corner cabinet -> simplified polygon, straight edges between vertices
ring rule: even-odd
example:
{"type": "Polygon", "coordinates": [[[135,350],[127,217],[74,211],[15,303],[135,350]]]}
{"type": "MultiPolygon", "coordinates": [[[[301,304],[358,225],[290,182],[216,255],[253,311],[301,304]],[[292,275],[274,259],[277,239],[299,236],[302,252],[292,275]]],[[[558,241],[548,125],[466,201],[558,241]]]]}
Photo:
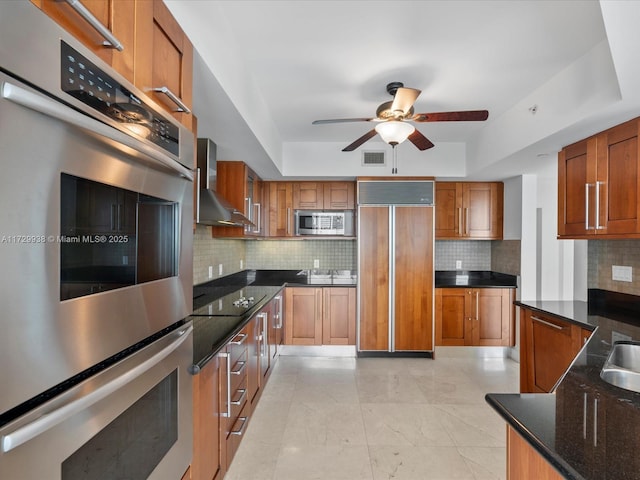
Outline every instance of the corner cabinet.
{"type": "Polygon", "coordinates": [[[286,299],[286,313],[285,344],[290,345],[355,345],[356,317],[356,289],[352,287],[287,287],[285,291],[286,299]]]}
{"type": "Polygon", "coordinates": [[[217,161],[216,191],[255,225],[253,226],[238,227],[234,226],[226,227],[212,226],[212,237],[243,238],[260,237],[264,235],[265,222],[264,217],[263,185],[261,180],[253,170],[242,161],[217,161]]]}
{"type": "Polygon", "coordinates": [[[515,346],[515,309],[513,305],[514,295],[514,289],[508,288],[439,288],[435,289],[435,346],[515,346]]]}
{"type": "Polygon", "coordinates": [[[495,240],[503,238],[503,184],[499,182],[435,182],[435,236],[436,240],[445,239],[495,240]]]}
{"type": "Polygon", "coordinates": [[[564,148],[558,155],[558,238],[592,238],[600,236],[604,238],[640,238],[640,152],[638,148],[638,138],[640,130],[640,120],[634,119],[564,148]]]}

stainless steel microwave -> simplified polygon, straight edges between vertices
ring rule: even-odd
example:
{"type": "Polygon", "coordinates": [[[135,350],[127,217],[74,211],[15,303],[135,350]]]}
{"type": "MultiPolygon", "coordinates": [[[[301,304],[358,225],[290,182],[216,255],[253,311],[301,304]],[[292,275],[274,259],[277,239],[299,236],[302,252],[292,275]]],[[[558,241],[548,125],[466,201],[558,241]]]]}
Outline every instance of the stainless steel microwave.
{"type": "Polygon", "coordinates": [[[295,226],[295,236],[313,235],[336,236],[354,236],[354,231],[353,210],[335,211],[322,211],[294,210],[295,226]]]}

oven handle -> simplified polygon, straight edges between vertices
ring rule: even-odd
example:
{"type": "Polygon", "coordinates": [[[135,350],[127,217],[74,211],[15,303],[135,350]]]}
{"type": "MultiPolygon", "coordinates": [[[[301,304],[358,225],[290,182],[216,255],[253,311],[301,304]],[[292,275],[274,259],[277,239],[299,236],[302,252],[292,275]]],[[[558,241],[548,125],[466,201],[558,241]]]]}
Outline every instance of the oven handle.
{"type": "Polygon", "coordinates": [[[106,138],[131,148],[144,155],[155,162],[171,169],[189,180],[193,181],[194,176],[192,171],[183,166],[168,156],[116,129],[89,117],[70,108],[62,108],[59,102],[40,96],[8,82],[3,82],[1,92],[1,97],[28,108],[65,122],[76,127],[106,138]]]}
{"type": "Polygon", "coordinates": [[[158,364],[184,343],[190,336],[194,326],[190,326],[178,333],[180,337],[154,355],[122,375],[94,390],[90,393],[78,399],[74,400],[51,412],[45,414],[34,421],[2,437],[2,451],[6,453],[47,431],[68,418],[98,402],[137,378],[158,364]]]}

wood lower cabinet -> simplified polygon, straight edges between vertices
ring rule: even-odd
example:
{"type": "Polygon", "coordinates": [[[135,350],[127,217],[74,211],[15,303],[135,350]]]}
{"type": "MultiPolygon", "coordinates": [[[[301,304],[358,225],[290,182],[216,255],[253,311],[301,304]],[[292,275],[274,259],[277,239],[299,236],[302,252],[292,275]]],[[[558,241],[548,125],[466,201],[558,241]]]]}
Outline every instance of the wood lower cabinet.
{"type": "Polygon", "coordinates": [[[506,288],[437,288],[435,296],[436,326],[436,346],[515,346],[515,324],[514,289],[506,288]]]}
{"type": "Polygon", "coordinates": [[[558,236],[562,238],[587,238],[595,236],[605,236],[609,238],[640,238],[640,154],[638,139],[640,131],[640,119],[633,119],[589,138],[563,148],[558,157],[558,236]]]}
{"type": "Polygon", "coordinates": [[[499,182],[435,182],[435,239],[503,239],[503,184],[499,182]]]}
{"type": "Polygon", "coordinates": [[[568,368],[588,338],[590,331],[579,326],[554,316],[523,307],[521,307],[520,324],[521,349],[520,354],[520,388],[522,393],[531,393],[550,392],[568,368]]]}
{"type": "Polygon", "coordinates": [[[507,427],[507,480],[519,480],[532,479],[539,480],[564,480],[564,477],[556,470],[537,452],[511,427],[507,427]]]}
{"type": "Polygon", "coordinates": [[[194,419],[194,453],[189,478],[196,480],[218,480],[222,478],[225,468],[224,451],[221,440],[222,422],[226,419],[222,418],[221,401],[221,384],[226,383],[226,363],[227,359],[216,356],[203,368],[199,374],[193,377],[194,419]]]}
{"type": "Polygon", "coordinates": [[[355,345],[356,289],[351,287],[326,287],[322,288],[310,287],[289,287],[285,289],[286,307],[285,345],[355,345]]]}

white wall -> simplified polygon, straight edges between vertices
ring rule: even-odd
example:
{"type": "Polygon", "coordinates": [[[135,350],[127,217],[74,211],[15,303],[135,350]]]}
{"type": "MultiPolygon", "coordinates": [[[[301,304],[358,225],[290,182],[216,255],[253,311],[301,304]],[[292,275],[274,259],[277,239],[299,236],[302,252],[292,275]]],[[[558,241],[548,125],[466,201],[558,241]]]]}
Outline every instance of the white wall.
{"type": "Polygon", "coordinates": [[[520,240],[522,232],[522,175],[504,180],[504,197],[503,236],[504,240],[520,240]]]}

